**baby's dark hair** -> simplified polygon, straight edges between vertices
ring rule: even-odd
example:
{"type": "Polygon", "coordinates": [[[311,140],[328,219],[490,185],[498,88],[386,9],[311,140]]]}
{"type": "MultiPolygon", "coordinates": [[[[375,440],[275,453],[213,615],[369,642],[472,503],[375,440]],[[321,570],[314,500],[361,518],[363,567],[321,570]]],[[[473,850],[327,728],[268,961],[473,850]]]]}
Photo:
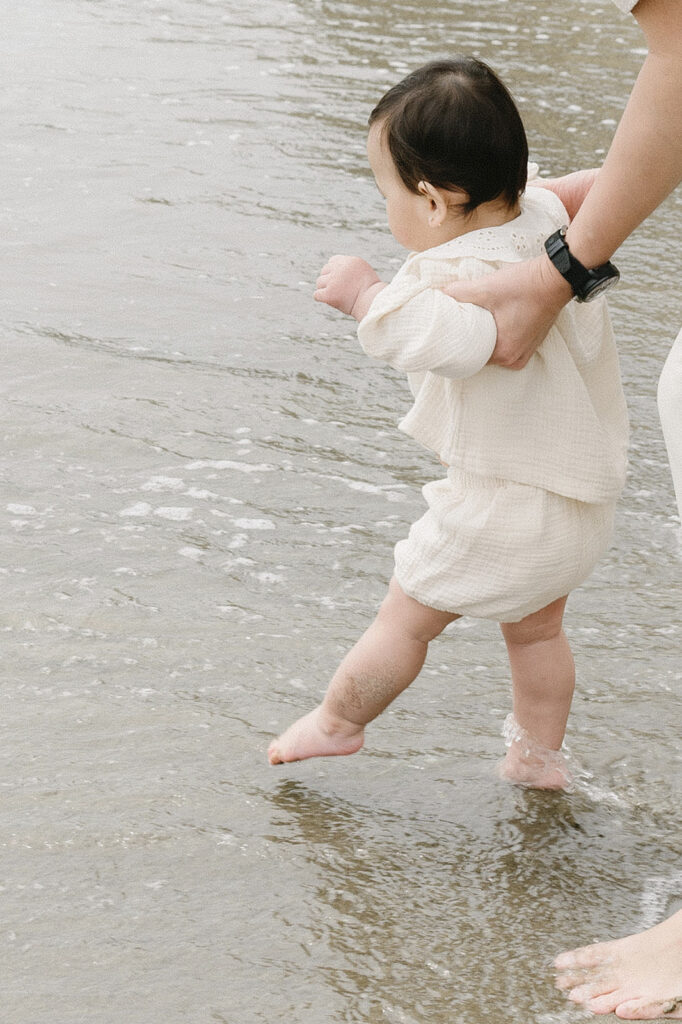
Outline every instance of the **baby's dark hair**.
{"type": "Polygon", "coordinates": [[[483,62],[469,56],[457,56],[452,59],[433,61],[414,71],[388,91],[371,112],[368,125],[380,124],[394,164],[403,182],[410,191],[417,193],[419,182],[424,181],[444,190],[462,189],[470,196],[464,210],[469,213],[482,203],[499,198],[513,208],[526,185],[528,154],[526,134],[516,106],[509,92],[494,72],[483,62]]]}

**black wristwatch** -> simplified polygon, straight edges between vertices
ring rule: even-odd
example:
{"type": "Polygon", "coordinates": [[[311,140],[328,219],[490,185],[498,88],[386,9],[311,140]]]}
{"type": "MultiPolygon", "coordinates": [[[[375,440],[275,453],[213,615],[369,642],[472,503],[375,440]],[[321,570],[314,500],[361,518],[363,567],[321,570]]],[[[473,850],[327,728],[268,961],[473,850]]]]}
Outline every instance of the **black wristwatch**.
{"type": "Polygon", "coordinates": [[[588,269],[571,254],[565,239],[567,228],[563,227],[551,235],[544,243],[547,254],[554,266],[570,285],[578,302],[591,301],[618,282],[620,275],[614,264],[607,262],[593,269],[588,269]]]}

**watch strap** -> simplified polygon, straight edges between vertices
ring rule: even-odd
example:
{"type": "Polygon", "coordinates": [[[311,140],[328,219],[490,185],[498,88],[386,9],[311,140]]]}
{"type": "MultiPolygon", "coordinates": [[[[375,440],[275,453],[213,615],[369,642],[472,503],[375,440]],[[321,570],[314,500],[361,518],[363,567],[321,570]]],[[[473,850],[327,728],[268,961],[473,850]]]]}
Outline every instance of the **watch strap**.
{"type": "Polygon", "coordinates": [[[572,255],[565,239],[567,228],[563,227],[551,235],[544,243],[547,254],[556,269],[570,285],[576,298],[580,301],[586,301],[598,287],[600,291],[609,284],[614,283],[618,280],[620,275],[615,265],[608,261],[598,267],[591,269],[586,268],[581,262],[572,255]]]}
{"type": "Polygon", "coordinates": [[[590,279],[590,274],[586,267],[571,254],[565,239],[566,226],[553,233],[545,242],[545,248],[550,259],[555,267],[570,285],[575,295],[579,296],[590,279]]]}

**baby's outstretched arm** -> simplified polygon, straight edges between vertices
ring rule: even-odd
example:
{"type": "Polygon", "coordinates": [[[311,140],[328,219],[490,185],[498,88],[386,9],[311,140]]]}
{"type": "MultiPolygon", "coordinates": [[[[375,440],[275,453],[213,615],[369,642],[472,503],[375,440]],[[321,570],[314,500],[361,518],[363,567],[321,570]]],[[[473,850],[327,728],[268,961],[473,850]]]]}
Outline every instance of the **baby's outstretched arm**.
{"type": "Polygon", "coordinates": [[[378,276],[369,263],[357,256],[333,255],[321,271],[316,284],[314,300],[323,302],[360,321],[364,318],[374,298],[386,285],[378,276]]]}

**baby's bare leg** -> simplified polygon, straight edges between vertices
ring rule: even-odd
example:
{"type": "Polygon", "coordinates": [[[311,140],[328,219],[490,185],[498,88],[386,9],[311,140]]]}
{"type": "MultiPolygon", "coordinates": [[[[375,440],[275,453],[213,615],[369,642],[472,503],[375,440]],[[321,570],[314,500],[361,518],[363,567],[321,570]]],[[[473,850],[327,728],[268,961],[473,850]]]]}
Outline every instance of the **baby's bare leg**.
{"type": "Polygon", "coordinates": [[[552,752],[558,752],[562,744],[575,685],[575,672],[572,654],[562,627],[563,613],[567,598],[563,597],[517,623],[502,623],[501,627],[506,644],[512,673],[513,695],[513,716],[524,735],[523,742],[512,742],[502,767],[502,775],[511,781],[537,788],[566,788],[571,782],[560,758],[552,758],[552,752]]]}
{"type": "Polygon", "coordinates": [[[425,659],[429,642],[459,616],[427,607],[406,595],[394,578],[387,595],[374,622],[346,656],[333,677],[322,703],[310,713],[299,720],[269,746],[268,757],[273,764],[320,756],[352,754],[361,747],[364,739],[364,726],[378,716],[419,674],[425,659]]]}

